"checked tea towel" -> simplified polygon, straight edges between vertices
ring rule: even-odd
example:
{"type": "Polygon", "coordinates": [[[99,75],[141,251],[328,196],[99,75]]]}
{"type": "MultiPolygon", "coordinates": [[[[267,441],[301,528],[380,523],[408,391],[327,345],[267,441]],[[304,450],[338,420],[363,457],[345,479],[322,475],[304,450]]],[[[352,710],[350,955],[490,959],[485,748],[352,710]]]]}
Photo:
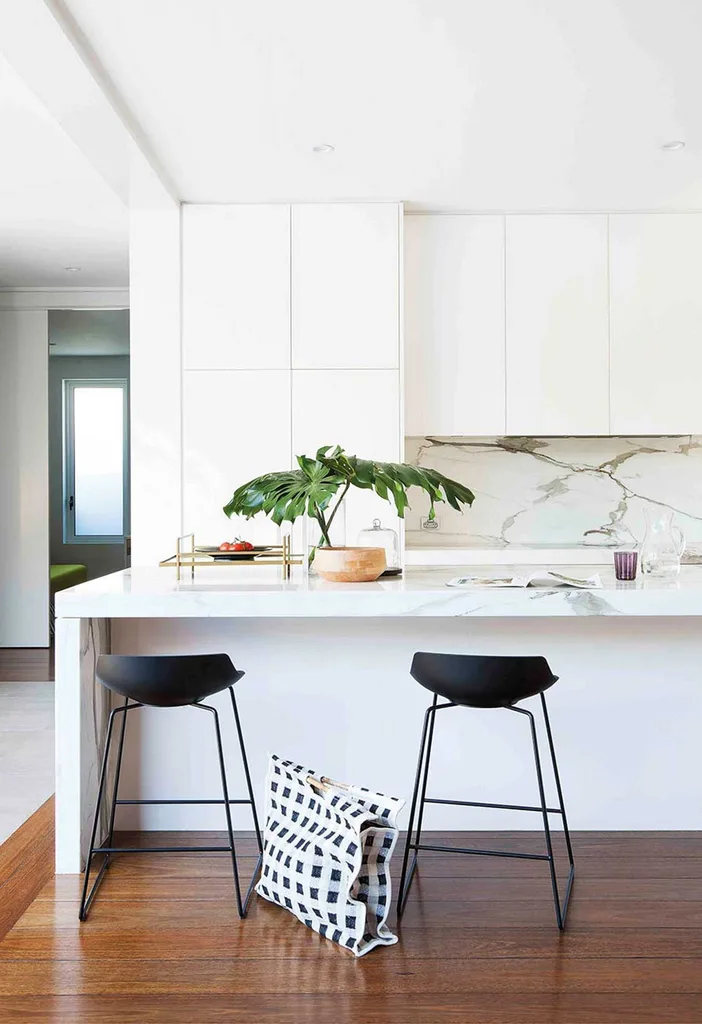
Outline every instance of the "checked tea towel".
{"type": "Polygon", "coordinates": [[[271,755],[266,782],[266,811],[262,873],[256,889],[259,895],[289,910],[310,928],[361,956],[379,945],[390,945],[399,941],[386,924],[391,899],[390,860],[397,841],[396,818],[405,801],[365,789],[318,778],[307,768],[271,755]]]}

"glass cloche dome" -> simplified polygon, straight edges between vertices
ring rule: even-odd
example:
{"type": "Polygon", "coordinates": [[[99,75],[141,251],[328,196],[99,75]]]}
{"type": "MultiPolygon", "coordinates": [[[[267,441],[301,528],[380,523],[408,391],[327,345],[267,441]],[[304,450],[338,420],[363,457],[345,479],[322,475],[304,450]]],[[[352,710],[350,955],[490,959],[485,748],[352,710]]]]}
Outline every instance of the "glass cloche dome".
{"type": "Polygon", "coordinates": [[[397,533],[390,528],[382,527],[380,519],[375,518],[371,527],[361,530],[358,537],[358,545],[362,547],[379,547],[385,549],[387,569],[400,570],[399,542],[397,533]]]}

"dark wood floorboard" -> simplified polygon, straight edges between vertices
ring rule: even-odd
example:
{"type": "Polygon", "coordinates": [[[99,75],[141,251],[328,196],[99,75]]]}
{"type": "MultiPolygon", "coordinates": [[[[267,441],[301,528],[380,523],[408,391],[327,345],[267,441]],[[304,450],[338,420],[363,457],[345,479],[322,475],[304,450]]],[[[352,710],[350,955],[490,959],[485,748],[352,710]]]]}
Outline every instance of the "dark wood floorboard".
{"type": "MultiPolygon", "coordinates": [[[[574,835],[577,873],[567,933],[556,930],[544,864],[426,853],[399,930],[400,943],[358,960],[308,930],[280,908],[255,899],[248,920],[240,922],[233,906],[231,877],[226,855],[144,854],[119,858],[112,864],[86,924],[77,922],[80,879],[72,875],[50,879],[0,945],[0,1021],[203,1024],[221,1021],[290,1024],[311,1020],[339,1024],[664,1024],[702,1024],[702,833],[582,833],[574,835]]],[[[529,833],[435,835],[432,841],[538,850],[543,837],[529,833]]],[[[220,834],[158,834],[140,837],[145,843],[221,841],[220,834]]],[[[251,839],[240,841],[246,871],[256,864],[251,839]]]]}
{"type": "Polygon", "coordinates": [[[0,648],[0,682],[41,682],[54,681],[54,647],[47,648],[0,648]]]}

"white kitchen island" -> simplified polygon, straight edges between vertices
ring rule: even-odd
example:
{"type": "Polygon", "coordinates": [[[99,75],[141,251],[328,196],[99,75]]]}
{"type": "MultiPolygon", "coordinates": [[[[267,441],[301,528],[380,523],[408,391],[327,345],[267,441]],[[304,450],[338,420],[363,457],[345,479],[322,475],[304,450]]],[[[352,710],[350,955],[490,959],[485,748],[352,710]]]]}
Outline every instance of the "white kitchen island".
{"type": "MultiPolygon", "coordinates": [[[[677,580],[616,583],[609,569],[602,569],[603,590],[450,589],[444,584],[461,570],[447,567],[407,569],[404,577],[367,584],[333,584],[301,578],[283,582],[277,568],[198,568],[195,578],[177,581],[174,569],[134,568],[61,592],[57,597],[56,700],[56,864],[59,874],[80,871],[86,850],[110,695],[94,681],[95,662],[99,653],[137,654],[227,652],[246,675],[236,687],[255,787],[260,792],[269,751],[290,757],[323,773],[407,797],[411,791],[423,711],[432,698],[408,674],[414,651],[545,655],[560,680],[547,695],[572,829],[702,829],[700,754],[702,736],[702,566],[684,566],[677,580]]],[[[437,723],[429,794],[446,798],[518,803],[534,802],[530,741],[521,718],[490,711],[456,710],[437,723]]],[[[189,709],[144,709],[130,716],[120,792],[121,799],[217,798],[219,785],[211,721],[189,709]]],[[[148,806],[119,808],[117,826],[142,829],[220,829],[220,807],[148,806]]],[[[526,828],[536,825],[528,815],[434,805],[427,810],[427,829],[526,828]]],[[[222,701],[221,717],[233,796],[240,796],[243,784],[235,748],[233,724],[222,701]]],[[[251,828],[243,810],[234,825],[251,828]]]]}

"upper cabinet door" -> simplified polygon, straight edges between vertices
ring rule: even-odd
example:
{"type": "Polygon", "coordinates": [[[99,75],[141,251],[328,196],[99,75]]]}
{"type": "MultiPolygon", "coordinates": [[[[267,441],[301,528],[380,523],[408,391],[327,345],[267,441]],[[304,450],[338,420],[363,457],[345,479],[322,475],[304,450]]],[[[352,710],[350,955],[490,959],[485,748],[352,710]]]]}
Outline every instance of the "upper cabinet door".
{"type": "Polygon", "coordinates": [[[183,360],[185,369],[265,369],[288,368],[290,364],[290,207],[283,205],[185,206],[183,211],[183,360]]]}
{"type": "Polygon", "coordinates": [[[444,435],[493,435],[505,433],[504,217],[497,216],[430,215],[405,217],[405,430],[409,436],[444,435]]]}
{"type": "MultiPolygon", "coordinates": [[[[402,457],[402,441],[400,433],[399,388],[399,371],[389,369],[299,370],[292,372],[292,455],[306,454],[312,456],[320,446],[340,444],[351,455],[378,461],[399,461],[402,457]]],[[[393,506],[371,490],[352,488],[345,500],[346,544],[356,545],[359,531],[372,525],[374,517],[380,517],[382,524],[398,528],[393,506]]]]}
{"type": "Polygon", "coordinates": [[[185,531],[194,531],[197,544],[217,544],[239,536],[256,544],[279,544],[280,530],[268,517],[259,514],[250,521],[238,516],[231,521],[224,515],[223,507],[237,487],[262,474],[290,469],[291,423],[290,407],[291,385],[289,370],[251,370],[229,371],[185,371],[183,385],[183,520],[185,531]]]}
{"type": "Polygon", "coordinates": [[[610,218],[611,306],[611,380],[612,434],[682,434],[702,432],[702,400],[699,393],[702,373],[702,214],[646,214],[642,215],[615,215],[610,218]]]}
{"type": "Polygon", "coordinates": [[[507,433],[514,435],[605,435],[609,433],[607,217],[602,215],[528,215],[506,217],[507,433]]]}
{"type": "Polygon", "coordinates": [[[396,368],[399,364],[399,259],[401,208],[398,204],[315,204],[294,206],[292,212],[292,368],[396,368]]]}

